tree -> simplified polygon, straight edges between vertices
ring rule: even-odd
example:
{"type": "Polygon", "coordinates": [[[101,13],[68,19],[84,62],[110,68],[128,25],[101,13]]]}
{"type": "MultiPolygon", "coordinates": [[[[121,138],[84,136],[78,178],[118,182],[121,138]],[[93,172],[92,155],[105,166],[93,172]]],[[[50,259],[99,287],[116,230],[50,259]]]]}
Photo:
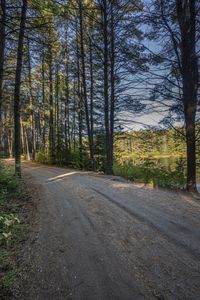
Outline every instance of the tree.
{"type": "Polygon", "coordinates": [[[5,0],[1,0],[0,7],[0,17],[1,15],[0,24],[0,42],[1,40],[0,47],[0,122],[1,120],[1,113],[2,103],[2,99],[3,89],[2,91],[3,85],[4,67],[4,62],[5,44],[5,37],[6,19],[6,2],[5,0]]]}
{"type": "MultiPolygon", "coordinates": [[[[181,67],[180,72],[182,80],[182,99],[183,103],[186,133],[187,155],[187,189],[192,192],[196,192],[196,134],[195,127],[196,123],[197,99],[197,95],[199,83],[198,59],[196,50],[197,36],[197,12],[196,7],[198,2],[194,0],[186,1],[180,0],[176,0],[176,8],[178,24],[180,29],[180,57],[181,67]]],[[[174,47],[178,47],[175,44],[174,47]]],[[[174,49],[177,51],[177,48],[174,49]]]]}
{"type": "Polygon", "coordinates": [[[198,29],[199,26],[197,22],[199,11],[199,6],[198,1],[192,0],[187,1],[181,0],[172,1],[154,0],[149,4],[146,16],[148,24],[151,24],[152,31],[147,33],[150,38],[158,41],[160,50],[156,52],[150,49],[150,55],[154,65],[163,65],[162,71],[153,71],[150,67],[151,77],[151,83],[153,77],[156,81],[152,95],[152,100],[156,101],[161,105],[165,106],[170,114],[164,120],[173,124],[177,120],[185,122],[185,137],[187,149],[186,151],[187,161],[187,191],[196,192],[196,132],[195,128],[196,122],[196,114],[198,107],[198,93],[199,79],[197,46],[199,42],[198,29]]]}
{"type": "Polygon", "coordinates": [[[17,54],[17,58],[15,76],[14,98],[14,130],[15,130],[14,134],[14,138],[15,160],[15,169],[16,173],[20,178],[21,174],[21,138],[20,111],[20,94],[21,82],[22,64],[23,54],[24,40],[25,28],[26,24],[27,6],[27,0],[23,0],[23,4],[21,10],[21,15],[19,33],[18,43],[17,54]]]}

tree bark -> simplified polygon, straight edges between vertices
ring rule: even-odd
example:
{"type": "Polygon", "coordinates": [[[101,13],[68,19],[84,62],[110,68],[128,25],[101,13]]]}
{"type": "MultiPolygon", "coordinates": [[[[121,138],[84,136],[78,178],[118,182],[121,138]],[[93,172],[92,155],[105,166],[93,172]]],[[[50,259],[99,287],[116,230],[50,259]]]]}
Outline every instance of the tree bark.
{"type": "Polygon", "coordinates": [[[25,140],[26,150],[26,154],[27,154],[26,158],[29,162],[30,161],[30,157],[29,142],[28,140],[27,129],[25,125],[24,130],[25,140]]]}
{"type": "Polygon", "coordinates": [[[109,78],[108,73],[108,56],[109,52],[108,47],[108,15],[107,0],[103,0],[103,11],[102,9],[103,17],[103,29],[104,49],[104,77],[104,112],[105,132],[105,143],[106,161],[105,170],[107,174],[112,174],[112,167],[110,159],[110,132],[109,111],[109,95],[108,90],[109,86],[108,82],[109,78]]]}
{"type": "MultiPolygon", "coordinates": [[[[42,59],[42,97],[43,105],[45,105],[45,61],[44,54],[43,52],[42,59]]],[[[42,114],[42,141],[43,149],[45,152],[46,144],[46,134],[45,117],[45,109],[42,114]]]]}
{"type": "Polygon", "coordinates": [[[93,157],[93,162],[92,160],[93,166],[92,164],[92,169],[95,169],[94,154],[94,115],[93,117],[94,109],[94,102],[93,104],[94,98],[94,84],[93,67],[93,55],[92,42],[90,38],[89,50],[90,48],[90,124],[91,138],[91,142],[93,157]]]}
{"type": "Polygon", "coordinates": [[[60,126],[60,111],[59,94],[60,84],[59,69],[59,65],[57,65],[56,76],[56,88],[55,86],[56,94],[56,101],[55,105],[56,115],[56,139],[57,137],[56,146],[56,161],[60,163],[58,164],[61,164],[61,153],[62,147],[60,133],[61,133],[60,126]]]}
{"type": "Polygon", "coordinates": [[[68,47],[67,42],[68,44],[68,34],[66,30],[66,41],[65,58],[65,148],[69,150],[70,150],[71,146],[70,133],[70,123],[69,100],[70,102],[69,95],[69,60],[68,55],[69,55],[68,51],[68,47]]]}
{"type": "Polygon", "coordinates": [[[110,164],[111,164],[110,168],[112,169],[113,165],[113,151],[114,135],[114,131],[115,105],[115,40],[114,21],[113,2],[113,0],[110,1],[111,5],[111,52],[110,69],[111,67],[110,74],[111,72],[110,81],[111,88],[110,103],[110,164]]]}
{"type": "Polygon", "coordinates": [[[55,151],[54,134],[54,118],[53,95],[53,76],[52,71],[53,73],[52,66],[52,52],[50,48],[49,55],[49,104],[50,108],[49,123],[49,152],[51,164],[55,162],[55,151]]]}
{"type": "MultiPolygon", "coordinates": [[[[83,141],[82,143],[83,122],[82,103],[83,102],[82,97],[81,85],[80,78],[80,59],[79,50],[78,39],[77,37],[76,46],[76,54],[77,72],[77,89],[78,107],[78,124],[79,124],[78,129],[79,149],[79,153],[80,167],[82,170],[83,166],[83,141]]],[[[78,27],[76,22],[76,35],[78,38],[78,27]]]]}
{"type": "Polygon", "coordinates": [[[22,150],[22,155],[23,153],[24,157],[26,157],[26,153],[27,155],[26,150],[25,144],[24,133],[24,129],[21,118],[20,120],[21,126],[21,142],[22,148],[21,146],[22,150]]]}
{"type": "Polygon", "coordinates": [[[12,127],[9,131],[8,129],[8,141],[9,155],[10,158],[13,158],[13,131],[12,127]]]}
{"type": "Polygon", "coordinates": [[[185,1],[181,0],[176,0],[177,13],[178,21],[181,33],[181,44],[180,48],[181,54],[181,71],[183,86],[183,102],[185,119],[186,129],[187,160],[187,190],[192,192],[196,192],[196,145],[195,128],[196,122],[195,122],[197,106],[197,101],[198,81],[199,77],[198,68],[198,60],[196,52],[196,11],[195,7],[197,2],[194,0],[185,1]]]}
{"type": "Polygon", "coordinates": [[[26,22],[27,6],[27,0],[23,0],[23,3],[21,11],[21,16],[20,27],[18,43],[17,54],[17,60],[15,76],[14,97],[14,125],[15,135],[14,139],[15,153],[15,171],[17,176],[21,177],[21,147],[20,126],[20,96],[21,80],[22,64],[23,54],[24,38],[26,22]]]}
{"type": "Polygon", "coordinates": [[[34,105],[33,100],[32,83],[32,78],[31,71],[32,73],[31,65],[31,61],[30,46],[29,39],[27,43],[28,53],[28,75],[29,87],[30,101],[31,119],[31,125],[32,143],[32,158],[33,162],[35,159],[36,149],[36,145],[35,128],[35,120],[34,105]]]}
{"type": "Polygon", "coordinates": [[[90,157],[92,169],[94,166],[94,154],[92,141],[91,134],[90,120],[89,116],[88,103],[87,94],[86,77],[85,58],[84,40],[83,29],[83,8],[82,1],[79,0],[79,12],[80,30],[80,44],[81,56],[82,74],[83,93],[85,108],[85,114],[87,131],[89,144],[90,157]]]}
{"type": "Polygon", "coordinates": [[[0,7],[0,12],[1,16],[0,23],[0,122],[1,120],[1,112],[2,104],[3,86],[4,66],[4,62],[5,44],[5,32],[6,14],[6,2],[5,0],[1,0],[0,7]]]}

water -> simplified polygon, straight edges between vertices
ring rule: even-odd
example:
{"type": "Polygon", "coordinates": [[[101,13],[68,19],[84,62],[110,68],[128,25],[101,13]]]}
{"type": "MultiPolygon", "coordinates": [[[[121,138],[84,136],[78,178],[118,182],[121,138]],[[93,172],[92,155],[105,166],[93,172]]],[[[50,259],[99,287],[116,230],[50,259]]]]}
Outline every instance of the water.
{"type": "MultiPolygon", "coordinates": [[[[186,174],[186,159],[181,157],[182,158],[178,157],[180,158],[173,156],[171,156],[166,157],[161,157],[157,158],[149,157],[148,160],[149,161],[153,162],[157,167],[162,166],[168,169],[173,170],[174,170],[179,166],[183,169],[185,174],[186,174]]],[[[197,165],[197,188],[200,193],[200,163],[198,160],[197,165]]]]}

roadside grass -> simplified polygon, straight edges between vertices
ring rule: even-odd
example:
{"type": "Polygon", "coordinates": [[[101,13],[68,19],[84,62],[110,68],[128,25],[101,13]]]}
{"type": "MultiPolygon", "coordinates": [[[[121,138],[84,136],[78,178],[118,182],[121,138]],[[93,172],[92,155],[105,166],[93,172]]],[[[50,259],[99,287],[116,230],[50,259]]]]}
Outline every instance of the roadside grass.
{"type": "Polygon", "coordinates": [[[129,163],[120,164],[116,163],[114,164],[113,169],[114,175],[123,177],[128,180],[133,181],[149,184],[153,185],[154,187],[173,188],[184,189],[186,182],[186,180],[183,168],[181,164],[177,164],[176,168],[172,170],[163,166],[155,166],[151,161],[146,161],[145,163],[136,165],[129,163]]]}
{"type": "Polygon", "coordinates": [[[3,293],[3,295],[9,295],[10,291],[8,291],[12,288],[17,272],[17,270],[14,255],[15,257],[15,252],[19,244],[25,237],[27,229],[25,224],[20,220],[20,207],[18,203],[20,196],[23,192],[24,187],[22,180],[16,178],[14,174],[14,168],[10,166],[5,166],[0,162],[0,294],[3,293]]]}
{"type": "MultiPolygon", "coordinates": [[[[155,187],[185,189],[186,185],[185,166],[185,161],[181,157],[174,155],[172,159],[176,158],[176,163],[167,167],[154,161],[147,156],[139,157],[137,165],[130,160],[130,156],[125,160],[115,160],[113,167],[113,171],[114,175],[120,176],[128,180],[148,184],[150,184],[155,187]]],[[[74,157],[72,154],[68,157],[68,161],[60,163],[56,162],[54,163],[59,166],[67,166],[77,169],[81,168],[78,159],[78,154],[74,152],[74,157]]],[[[36,162],[50,165],[52,164],[49,157],[47,153],[41,152],[36,153],[36,162]]],[[[83,169],[90,171],[89,164],[84,166],[83,165],[83,169]]],[[[167,156],[162,156],[162,158],[169,158],[169,156],[165,155],[167,156]]],[[[153,156],[154,160],[155,160],[156,156],[153,156]]],[[[99,171],[98,168],[95,170],[99,171]]],[[[102,168],[99,169],[102,171],[102,168]]]]}

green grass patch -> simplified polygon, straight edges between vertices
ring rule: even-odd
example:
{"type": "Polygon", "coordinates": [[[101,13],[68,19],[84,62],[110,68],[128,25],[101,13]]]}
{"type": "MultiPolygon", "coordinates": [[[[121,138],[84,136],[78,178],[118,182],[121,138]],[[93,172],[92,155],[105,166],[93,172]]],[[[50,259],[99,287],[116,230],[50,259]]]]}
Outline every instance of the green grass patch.
{"type": "Polygon", "coordinates": [[[113,167],[113,171],[115,175],[124,177],[128,180],[132,181],[141,182],[147,184],[151,184],[155,187],[174,188],[179,188],[184,189],[186,182],[184,171],[181,160],[174,169],[167,168],[163,166],[156,166],[153,162],[146,160],[143,164],[134,165],[131,163],[127,163],[121,164],[115,163],[113,167]]]}
{"type": "Polygon", "coordinates": [[[16,274],[17,274],[17,271],[14,267],[13,269],[6,272],[5,273],[1,280],[1,283],[3,287],[10,288],[13,286],[16,274]]]}

